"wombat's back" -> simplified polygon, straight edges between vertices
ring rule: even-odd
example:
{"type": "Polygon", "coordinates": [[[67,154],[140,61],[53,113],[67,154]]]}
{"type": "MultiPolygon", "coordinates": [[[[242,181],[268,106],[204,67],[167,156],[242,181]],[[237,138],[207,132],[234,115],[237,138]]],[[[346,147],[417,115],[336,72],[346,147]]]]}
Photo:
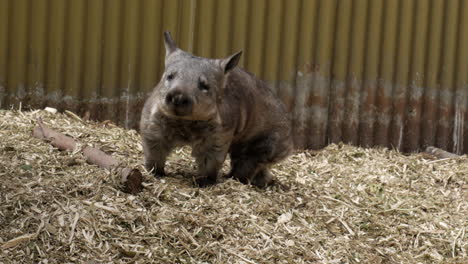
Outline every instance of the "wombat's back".
{"type": "Polygon", "coordinates": [[[280,137],[284,138],[287,143],[293,145],[290,139],[291,135],[291,124],[289,116],[284,105],[275,94],[269,84],[259,79],[254,75],[240,68],[235,68],[227,77],[224,97],[220,109],[222,118],[226,126],[233,127],[234,131],[234,142],[241,141],[246,141],[264,132],[269,132],[278,133],[280,137]]]}

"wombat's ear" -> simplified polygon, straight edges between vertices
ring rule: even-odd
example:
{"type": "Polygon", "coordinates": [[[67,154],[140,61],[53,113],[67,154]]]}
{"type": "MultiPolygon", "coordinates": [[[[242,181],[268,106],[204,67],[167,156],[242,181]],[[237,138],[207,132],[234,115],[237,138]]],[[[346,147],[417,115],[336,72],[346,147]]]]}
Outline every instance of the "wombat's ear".
{"type": "Polygon", "coordinates": [[[236,67],[240,60],[242,53],[242,51],[240,51],[236,53],[225,59],[221,60],[221,66],[223,69],[225,74],[231,70],[236,67]]]}
{"type": "Polygon", "coordinates": [[[164,39],[166,52],[166,56],[167,56],[173,52],[177,49],[177,46],[175,42],[172,38],[170,32],[164,32],[164,39]]]}

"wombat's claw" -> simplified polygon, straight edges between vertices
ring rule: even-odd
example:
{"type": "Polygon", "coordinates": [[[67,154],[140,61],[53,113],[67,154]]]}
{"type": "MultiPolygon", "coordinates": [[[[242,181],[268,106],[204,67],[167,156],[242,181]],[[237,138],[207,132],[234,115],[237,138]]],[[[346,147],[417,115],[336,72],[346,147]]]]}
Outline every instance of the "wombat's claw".
{"type": "Polygon", "coordinates": [[[275,179],[276,180],[273,180],[267,185],[275,188],[277,188],[282,191],[284,191],[286,192],[291,190],[291,186],[286,184],[282,183],[279,181],[275,179]]]}
{"type": "Polygon", "coordinates": [[[235,174],[232,178],[236,179],[237,180],[243,184],[247,184],[245,185],[251,184],[251,183],[248,178],[244,177],[237,177],[235,174]]]}
{"type": "Polygon", "coordinates": [[[165,171],[163,170],[159,170],[155,169],[157,170],[152,169],[151,172],[156,178],[160,178],[166,176],[165,171]]]}
{"type": "Polygon", "coordinates": [[[216,184],[216,180],[206,177],[202,177],[204,178],[198,178],[197,177],[196,182],[199,187],[206,187],[216,184]]]}

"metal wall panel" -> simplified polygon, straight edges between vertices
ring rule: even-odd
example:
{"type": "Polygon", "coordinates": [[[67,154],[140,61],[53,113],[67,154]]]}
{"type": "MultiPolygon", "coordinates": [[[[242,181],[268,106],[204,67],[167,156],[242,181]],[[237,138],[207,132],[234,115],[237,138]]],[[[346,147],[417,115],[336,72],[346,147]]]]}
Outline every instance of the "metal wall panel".
{"type": "Polygon", "coordinates": [[[320,148],[331,142],[345,142],[366,146],[385,146],[407,151],[416,151],[430,144],[458,153],[468,153],[468,7],[468,1],[458,0],[215,0],[0,0],[0,108],[21,107],[39,108],[49,106],[90,114],[92,118],[113,120],[128,127],[134,127],[138,122],[140,109],[147,94],[157,83],[163,68],[164,46],[162,42],[162,31],[169,30],[182,48],[197,55],[220,58],[244,49],[242,66],[270,83],[291,112],[295,143],[298,148],[320,148]]]}

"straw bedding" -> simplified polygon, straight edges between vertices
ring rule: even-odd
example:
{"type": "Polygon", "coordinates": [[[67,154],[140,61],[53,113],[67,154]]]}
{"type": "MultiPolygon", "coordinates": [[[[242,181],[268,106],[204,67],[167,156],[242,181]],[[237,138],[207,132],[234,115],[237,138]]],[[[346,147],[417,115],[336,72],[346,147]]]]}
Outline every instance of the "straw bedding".
{"type": "MultiPolygon", "coordinates": [[[[288,187],[272,187],[262,190],[229,179],[213,187],[199,188],[194,186],[195,166],[188,147],[179,149],[172,154],[167,163],[168,177],[155,179],[142,168],[142,149],[137,131],[119,128],[109,122],[99,123],[81,120],[74,115],[54,114],[41,110],[26,112],[15,110],[0,110],[0,263],[467,263],[468,189],[468,157],[438,160],[428,155],[418,154],[405,155],[390,149],[367,149],[341,144],[333,144],[320,151],[300,151],[274,167],[273,171],[279,181],[288,187]],[[40,116],[47,126],[87,144],[97,147],[144,172],[144,190],[135,196],[121,192],[117,174],[86,163],[80,151],[62,153],[47,143],[32,137],[31,132],[40,116]]],[[[223,174],[230,168],[226,161],[223,174]]]]}

